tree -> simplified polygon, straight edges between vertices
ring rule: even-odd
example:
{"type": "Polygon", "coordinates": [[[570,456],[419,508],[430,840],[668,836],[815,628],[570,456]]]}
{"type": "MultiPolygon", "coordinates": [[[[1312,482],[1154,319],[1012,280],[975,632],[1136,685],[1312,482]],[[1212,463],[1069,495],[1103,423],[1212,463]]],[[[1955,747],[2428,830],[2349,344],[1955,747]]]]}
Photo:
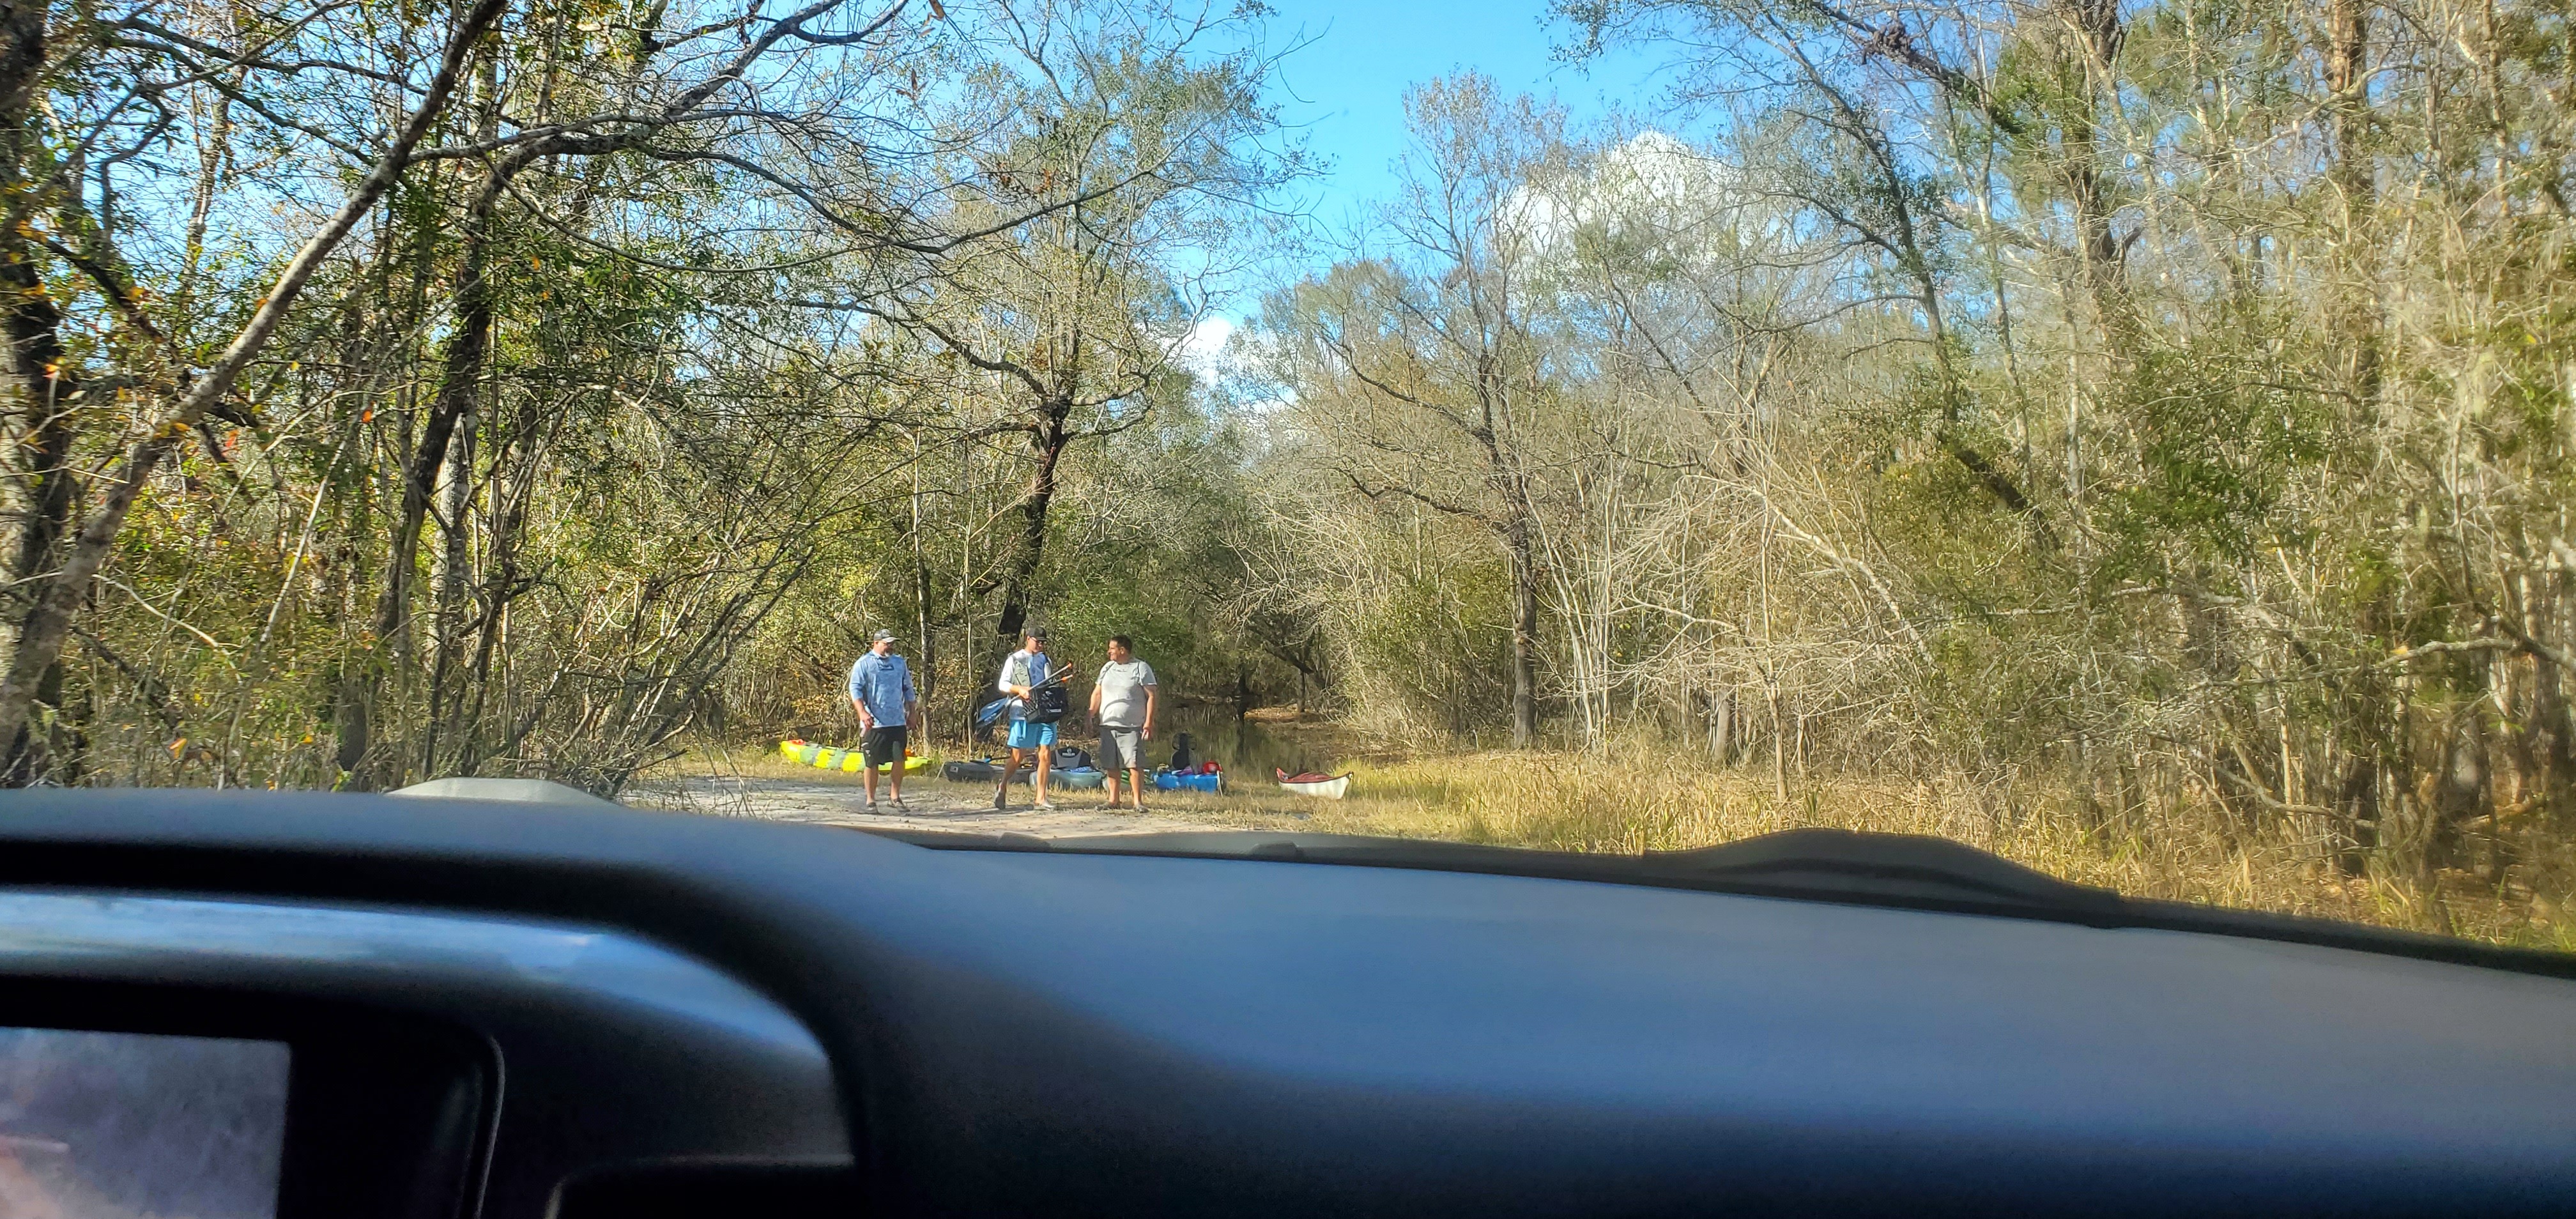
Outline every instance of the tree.
{"type": "Polygon", "coordinates": [[[966,434],[1024,439],[1027,479],[1013,506],[1020,523],[1000,569],[976,581],[971,594],[1001,593],[995,634],[1012,642],[1025,630],[1067,454],[1077,444],[1116,436],[1140,424],[1155,401],[1188,383],[1174,356],[1210,310],[1207,284],[1223,280],[1245,237],[1258,234],[1264,200],[1302,169],[1294,149],[1276,154],[1256,142],[1276,122],[1261,92],[1271,62],[1253,49],[1199,51],[1240,24],[1162,10],[1066,2],[1009,12],[995,33],[1006,66],[981,80],[991,110],[978,121],[1008,138],[978,165],[1000,190],[961,209],[960,223],[979,232],[937,279],[844,305],[925,340],[982,376],[976,394],[994,404],[991,416],[961,423],[966,434]],[[1046,212],[1042,222],[1008,226],[993,219],[1017,207],[1046,212]]]}
{"type": "MultiPolygon", "coordinates": [[[[1267,164],[1255,57],[1201,63],[1192,41],[1215,27],[1167,10],[1102,6],[1085,19],[1127,41],[1128,62],[1093,61],[1097,147],[1050,152],[1038,70],[1071,66],[1010,7],[814,4],[790,11],[569,0],[423,21],[370,2],[294,12],[166,8],[147,0],[116,13],[19,9],[15,159],[14,295],[11,465],[21,641],[12,658],[18,782],[192,781],[384,786],[439,773],[541,772],[612,790],[690,725],[723,720],[723,680],[780,607],[802,604],[899,487],[938,525],[917,470],[984,426],[929,389],[956,383],[953,358],[864,314],[872,306],[981,299],[1012,251],[1053,249],[1110,218],[1158,250],[1208,235],[1225,167],[1267,164]],[[1074,191],[1012,175],[1062,153],[1092,177],[1074,191]]],[[[1124,303],[1132,351],[1176,342],[1200,306],[1120,252],[1082,290],[1124,303]]],[[[1069,435],[1126,410],[1140,380],[1171,402],[1189,379],[1128,360],[1124,386],[1064,417],[1069,435]]]]}
{"type": "Polygon", "coordinates": [[[1265,316],[1302,426],[1321,441],[1347,490],[1372,500],[1396,498],[1472,524],[1489,536],[1510,565],[1511,739],[1516,748],[1533,743],[1538,719],[1541,589],[1535,478],[1541,437],[1562,423],[1542,339],[1533,331],[1527,262],[1540,238],[1524,213],[1523,183],[1567,158],[1560,112],[1497,97],[1487,78],[1468,74],[1416,88],[1405,100],[1416,147],[1405,161],[1400,198],[1384,222],[1386,253],[1351,260],[1279,297],[1265,316]]]}
{"type": "MultiPolygon", "coordinates": [[[[503,11],[503,0],[484,0],[460,15],[419,101],[348,197],[287,262],[239,332],[133,445],[54,573],[42,583],[19,623],[9,668],[0,683],[0,761],[11,775],[25,776],[30,711],[39,687],[59,657],[73,617],[90,593],[90,581],[104,564],[138,495],[157,468],[224,396],[277,329],[315,272],[400,176],[411,154],[438,120],[475,44],[503,11]]],[[[22,552],[38,548],[32,537],[60,527],[49,519],[64,496],[51,485],[69,476],[56,458],[44,457],[55,464],[39,471],[37,521],[22,552]]],[[[58,312],[31,301],[12,330],[30,329],[33,342],[21,360],[49,349],[58,312]]],[[[21,377],[27,412],[48,415],[59,408],[49,371],[43,382],[21,377]]],[[[41,34],[21,29],[22,43],[4,57],[23,63],[42,61],[41,34]]],[[[132,304],[135,287],[112,274],[98,277],[111,300],[132,304]]],[[[22,98],[36,88],[31,71],[14,82],[0,83],[22,98]]],[[[22,160],[14,175],[22,181],[39,176],[22,160]]]]}

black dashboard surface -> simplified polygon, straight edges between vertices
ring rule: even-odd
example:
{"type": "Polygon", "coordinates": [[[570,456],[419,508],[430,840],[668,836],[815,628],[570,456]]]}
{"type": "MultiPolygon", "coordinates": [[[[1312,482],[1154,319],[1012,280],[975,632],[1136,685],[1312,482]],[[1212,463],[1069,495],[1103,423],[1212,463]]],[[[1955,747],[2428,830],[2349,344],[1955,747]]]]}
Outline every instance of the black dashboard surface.
{"type": "Polygon", "coordinates": [[[805,1021],[830,1058],[871,1207],[901,1214],[1646,1214],[1722,1213],[2541,1214],[2576,1210],[2576,981],[2269,941],[1537,879],[1271,862],[935,851],[846,831],[664,814],[338,796],[123,792],[0,796],[0,883],[392,903],[575,920],[627,929],[716,965],[805,1021]]]}

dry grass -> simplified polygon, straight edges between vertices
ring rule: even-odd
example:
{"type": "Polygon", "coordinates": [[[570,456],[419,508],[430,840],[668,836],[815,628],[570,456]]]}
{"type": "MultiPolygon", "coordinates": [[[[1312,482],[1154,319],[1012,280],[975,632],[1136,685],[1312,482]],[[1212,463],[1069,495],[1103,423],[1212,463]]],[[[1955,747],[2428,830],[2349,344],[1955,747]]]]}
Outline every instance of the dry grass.
{"type": "MultiPolygon", "coordinates": [[[[1220,795],[1158,793],[1155,812],[1211,825],[1436,839],[1566,850],[1620,852],[1690,849],[1803,826],[1932,835],[1967,843],[2064,879],[2135,895],[2348,920],[2576,952],[2565,868],[2545,872],[2554,881],[2504,890],[2466,873],[2447,873],[2434,886],[2383,873],[2349,878],[2285,834],[2245,829],[2214,809],[2184,804],[2099,823],[2078,813],[2056,791],[2003,788],[1957,779],[1928,782],[1817,776],[1793,782],[1789,802],[1776,799],[1766,772],[1715,769],[1662,752],[1640,749],[1604,757],[1499,752],[1410,758],[1385,752],[1348,766],[1356,775],[1349,800],[1325,801],[1288,796],[1259,778],[1220,795]]],[[[816,772],[759,747],[696,751],[664,771],[808,779],[816,772]]],[[[1360,744],[1344,741],[1339,756],[1368,757],[1360,744]]]]}
{"type": "Polygon", "coordinates": [[[1686,849],[1807,826],[1939,836],[1978,847],[2063,879],[2135,895],[2348,920],[2576,952],[2576,931],[2560,912],[2570,903],[2562,893],[2505,893],[2467,873],[2446,873],[2434,887],[2382,874],[2348,877],[2287,836],[2236,828],[2214,809],[2180,806],[2105,824],[2090,824],[2052,793],[2011,793],[1956,779],[1936,782],[1819,778],[1797,781],[1786,804],[1775,798],[1767,773],[1710,769],[1643,752],[1624,757],[1583,758],[1505,752],[1356,763],[1352,798],[1338,802],[1285,798],[1263,782],[1220,796],[1162,796],[1160,810],[1238,826],[1451,840],[1565,850],[1621,852],[1686,849]]]}

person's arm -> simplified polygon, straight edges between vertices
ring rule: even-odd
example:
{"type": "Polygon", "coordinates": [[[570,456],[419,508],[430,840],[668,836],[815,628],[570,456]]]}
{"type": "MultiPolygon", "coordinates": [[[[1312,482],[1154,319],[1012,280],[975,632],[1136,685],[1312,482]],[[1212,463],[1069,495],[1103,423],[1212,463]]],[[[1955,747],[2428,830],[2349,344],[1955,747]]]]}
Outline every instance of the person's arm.
{"type": "Polygon", "coordinates": [[[906,726],[916,725],[921,722],[916,687],[907,664],[904,671],[902,687],[906,726]]]}
{"type": "Polygon", "coordinates": [[[1150,740],[1158,704],[1158,686],[1149,667],[1146,676],[1145,685],[1146,704],[1143,722],[1140,731],[1140,739],[1150,740]]]}
{"type": "MultiPolygon", "coordinates": [[[[1103,697],[1103,687],[1101,683],[1101,677],[1096,677],[1094,687],[1089,700],[1088,713],[1096,720],[1101,709],[1103,697]]],[[[1106,676],[1107,670],[1105,665],[1101,672],[1101,676],[1106,676]]]]}
{"type": "Polygon", "coordinates": [[[1013,666],[1013,658],[1006,657],[995,687],[1001,692],[1025,698],[1028,694],[1025,688],[1012,685],[1010,679],[1013,666]]]}
{"type": "Polygon", "coordinates": [[[865,658],[854,664],[849,684],[849,697],[862,731],[869,731],[873,728],[872,718],[865,705],[866,677],[865,658]]]}

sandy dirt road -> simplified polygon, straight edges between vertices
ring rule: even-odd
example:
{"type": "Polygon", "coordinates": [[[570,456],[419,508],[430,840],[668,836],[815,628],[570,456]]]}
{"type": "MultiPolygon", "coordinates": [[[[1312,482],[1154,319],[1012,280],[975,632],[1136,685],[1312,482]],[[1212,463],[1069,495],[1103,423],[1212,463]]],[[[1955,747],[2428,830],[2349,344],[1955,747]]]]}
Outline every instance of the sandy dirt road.
{"type": "Polygon", "coordinates": [[[865,792],[857,778],[785,778],[745,775],[684,777],[650,785],[629,795],[628,801],[716,815],[744,816],[791,822],[981,833],[1018,832],[1050,837],[1218,828],[1204,822],[1104,808],[1105,798],[1100,790],[1052,792],[1055,810],[1035,809],[1028,786],[1013,785],[1007,811],[992,808],[990,786],[953,784],[917,775],[905,784],[906,808],[894,808],[882,782],[876,811],[867,809],[865,792]]]}

